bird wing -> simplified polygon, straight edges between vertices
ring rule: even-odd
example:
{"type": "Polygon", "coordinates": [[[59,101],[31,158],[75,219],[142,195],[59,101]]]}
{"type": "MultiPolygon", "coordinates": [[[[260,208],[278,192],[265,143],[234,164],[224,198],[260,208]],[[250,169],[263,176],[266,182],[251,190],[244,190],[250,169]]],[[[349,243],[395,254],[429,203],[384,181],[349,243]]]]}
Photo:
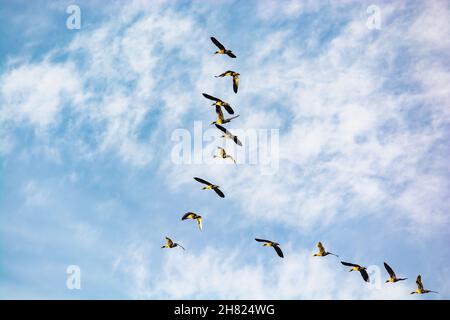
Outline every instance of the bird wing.
{"type": "Polygon", "coordinates": [[[360,272],[361,275],[364,280],[364,281],[369,282],[369,276],[366,270],[365,269],[361,269],[360,272]]]}
{"type": "Polygon", "coordinates": [[[236,162],[234,158],[230,155],[226,155],[227,158],[230,158],[236,165],[236,162]]]}
{"type": "Polygon", "coordinates": [[[392,268],[385,262],[384,263],[385,268],[390,276],[390,277],[395,279],[396,277],[396,276],[392,268]]]}
{"type": "Polygon", "coordinates": [[[195,215],[196,214],[192,212],[188,212],[184,214],[182,218],[182,220],[191,219],[193,219],[195,215]]]}
{"type": "Polygon", "coordinates": [[[225,196],[223,192],[218,188],[214,188],[214,191],[222,198],[226,197],[225,196]]]}
{"type": "Polygon", "coordinates": [[[197,177],[194,177],[195,180],[203,184],[209,185],[213,185],[211,183],[207,181],[197,177]]]}
{"type": "Polygon", "coordinates": [[[242,146],[242,142],[241,142],[236,135],[235,137],[234,135],[233,140],[237,145],[242,146]]]}
{"type": "Polygon", "coordinates": [[[317,247],[318,247],[321,254],[324,254],[325,253],[325,249],[320,241],[319,243],[318,241],[317,247]]]}
{"type": "Polygon", "coordinates": [[[259,242],[272,243],[272,241],[263,239],[255,238],[256,241],[259,242]]]}
{"type": "Polygon", "coordinates": [[[235,56],[231,51],[229,51],[226,53],[229,57],[234,58],[236,58],[236,54],[235,56]]]}
{"type": "Polygon", "coordinates": [[[229,104],[227,104],[223,105],[223,106],[228,113],[232,115],[233,113],[234,115],[234,110],[232,108],[229,104]]]}
{"type": "Polygon", "coordinates": [[[342,264],[346,266],[357,267],[361,267],[359,265],[346,262],[341,261],[341,265],[342,264]]]}
{"type": "Polygon", "coordinates": [[[221,107],[222,106],[216,105],[216,113],[217,115],[219,120],[223,121],[224,119],[223,113],[221,107]]]}
{"type": "Polygon", "coordinates": [[[173,244],[173,242],[170,238],[166,237],[166,241],[168,246],[171,247],[173,244]]]}
{"type": "Polygon", "coordinates": [[[281,249],[278,245],[274,245],[276,246],[273,246],[275,250],[279,257],[283,258],[284,257],[283,253],[281,249]]]}
{"type": "Polygon", "coordinates": [[[219,49],[224,50],[225,50],[225,48],[216,38],[212,37],[210,38],[211,40],[219,49]]]}
{"type": "Polygon", "coordinates": [[[200,230],[202,230],[202,217],[198,217],[197,219],[197,223],[200,230]]]}
{"type": "Polygon", "coordinates": [[[238,88],[239,80],[238,76],[233,76],[233,89],[236,94],[238,92],[238,88]]]}
{"type": "Polygon", "coordinates": [[[221,101],[221,100],[208,94],[204,93],[202,93],[203,96],[208,99],[211,100],[218,102],[221,101]]]}
{"type": "Polygon", "coordinates": [[[238,115],[231,117],[227,119],[224,119],[228,122],[229,122],[234,119],[240,116],[238,115]]]}
{"type": "Polygon", "coordinates": [[[328,253],[330,255],[332,255],[338,257],[340,256],[333,253],[329,252],[328,253]]]}
{"type": "Polygon", "coordinates": [[[217,124],[215,124],[216,128],[218,128],[218,129],[226,134],[229,134],[228,130],[222,126],[217,124]]]}
{"type": "Polygon", "coordinates": [[[423,290],[423,286],[421,278],[421,275],[418,275],[416,281],[416,283],[419,289],[422,290],[423,290]]]}
{"type": "Polygon", "coordinates": [[[184,250],[186,249],[181,245],[177,243],[175,244],[180,247],[184,250]]]}

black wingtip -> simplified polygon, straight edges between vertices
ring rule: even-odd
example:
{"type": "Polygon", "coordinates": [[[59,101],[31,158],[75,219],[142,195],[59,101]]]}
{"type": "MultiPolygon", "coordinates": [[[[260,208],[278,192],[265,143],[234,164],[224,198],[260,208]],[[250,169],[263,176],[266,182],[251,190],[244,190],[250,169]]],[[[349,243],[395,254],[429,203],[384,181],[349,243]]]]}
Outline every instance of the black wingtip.
{"type": "Polygon", "coordinates": [[[226,131],[226,130],[223,126],[216,124],[215,123],[216,128],[225,133],[226,131]]]}
{"type": "Polygon", "coordinates": [[[224,105],[225,110],[231,115],[232,115],[234,114],[234,110],[228,105],[224,105]]]}

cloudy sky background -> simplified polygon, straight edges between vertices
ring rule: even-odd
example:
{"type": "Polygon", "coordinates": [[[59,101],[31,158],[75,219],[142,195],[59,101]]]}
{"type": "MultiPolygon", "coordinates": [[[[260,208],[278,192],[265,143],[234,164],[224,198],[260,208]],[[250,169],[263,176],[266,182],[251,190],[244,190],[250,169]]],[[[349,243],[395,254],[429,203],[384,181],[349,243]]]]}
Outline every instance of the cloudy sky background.
{"type": "MultiPolygon", "coordinates": [[[[102,1],[23,1],[1,0],[0,13],[0,298],[129,299],[194,298],[280,299],[450,299],[450,201],[450,55],[450,3],[446,1],[216,1],[117,1],[106,4],[102,1]],[[208,129],[216,114],[200,93],[207,92],[230,102],[241,116],[227,126],[235,131],[246,129],[279,129],[279,169],[267,175],[260,164],[225,165],[221,160],[200,164],[177,164],[172,161],[174,130],[185,129],[193,134],[195,120],[208,129]],[[364,284],[359,274],[349,274],[336,257],[312,258],[318,240],[344,260],[380,269],[381,286],[364,284]],[[70,264],[81,267],[81,290],[66,289],[66,269],[70,264]],[[71,3],[81,7],[81,30],[66,29],[67,8],[71,3]],[[200,176],[221,186],[227,198],[223,199],[203,190],[191,177],[200,176]],[[381,30],[367,28],[367,6],[376,4],[381,10],[381,30]],[[230,68],[241,73],[239,94],[232,93],[231,80],[212,77],[230,68]],[[213,55],[215,48],[208,37],[215,36],[236,53],[237,59],[213,55]],[[257,236],[281,242],[285,259],[252,240],[257,236]],[[384,260],[408,281],[385,285],[384,260]],[[427,289],[439,291],[440,295],[411,296],[419,272],[427,289]],[[204,230],[200,233],[192,221],[179,221],[187,210],[204,216],[204,230]],[[167,234],[185,246],[186,250],[160,250],[167,234]]],[[[214,150],[217,142],[204,142],[204,150],[214,150]]],[[[201,150],[193,150],[192,155],[201,156],[201,150]]],[[[230,154],[239,152],[229,144],[230,154]]]]}

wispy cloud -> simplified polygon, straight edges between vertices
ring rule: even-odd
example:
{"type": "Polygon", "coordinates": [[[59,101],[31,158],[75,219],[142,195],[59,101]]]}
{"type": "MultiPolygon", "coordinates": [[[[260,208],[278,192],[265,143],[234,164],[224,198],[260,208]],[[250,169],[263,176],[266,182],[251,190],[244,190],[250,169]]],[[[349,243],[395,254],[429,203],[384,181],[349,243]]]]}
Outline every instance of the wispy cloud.
{"type": "MultiPolygon", "coordinates": [[[[58,280],[44,272],[47,267],[30,248],[34,246],[48,253],[50,268],[64,274],[67,263],[79,263],[87,280],[85,297],[100,297],[107,287],[113,296],[137,298],[378,298],[406,298],[413,281],[375,290],[365,287],[358,275],[348,274],[335,260],[311,258],[310,245],[323,237],[355,258],[379,264],[386,255],[397,258],[409,278],[448,262],[449,252],[439,244],[448,237],[450,195],[448,162],[450,133],[448,35],[449,4],[443,1],[379,3],[383,20],[379,31],[366,28],[366,5],[358,2],[268,1],[205,4],[158,1],[135,1],[101,8],[99,3],[81,5],[83,16],[82,30],[69,34],[61,29],[57,46],[25,46],[4,61],[0,78],[0,153],[2,157],[4,201],[0,207],[9,226],[2,228],[2,235],[16,245],[6,250],[8,285],[17,297],[29,287],[32,296],[43,287],[47,297],[74,297],[63,288],[55,289],[58,280]],[[262,175],[258,166],[248,164],[224,166],[218,163],[177,165],[171,162],[172,131],[181,128],[193,133],[193,121],[202,121],[206,131],[216,115],[200,93],[207,92],[229,101],[241,116],[229,125],[233,132],[243,129],[279,129],[279,170],[271,175],[262,175]],[[282,240],[289,255],[281,262],[264,248],[254,247],[244,239],[261,232],[282,240]],[[178,214],[198,209],[205,213],[205,228],[201,235],[186,232],[178,214]],[[155,249],[169,232],[187,242],[187,252],[161,252],[155,249]],[[214,199],[215,194],[200,191],[192,176],[207,178],[222,186],[226,199],[214,199]],[[237,60],[212,55],[215,49],[208,37],[216,35],[237,53],[237,60]],[[229,79],[213,78],[229,68],[241,73],[239,94],[232,93],[229,79]],[[30,272],[17,266],[34,261],[43,278],[32,283],[30,272]],[[127,286],[117,285],[116,276],[127,286]]],[[[424,275],[434,289],[447,278],[435,279],[424,275]]],[[[53,15],[65,5],[59,2],[49,9],[53,15]]],[[[40,42],[47,43],[51,37],[42,30],[40,42]]],[[[216,149],[215,142],[205,142],[204,148],[216,149]]],[[[438,288],[444,298],[449,288],[438,288]]]]}

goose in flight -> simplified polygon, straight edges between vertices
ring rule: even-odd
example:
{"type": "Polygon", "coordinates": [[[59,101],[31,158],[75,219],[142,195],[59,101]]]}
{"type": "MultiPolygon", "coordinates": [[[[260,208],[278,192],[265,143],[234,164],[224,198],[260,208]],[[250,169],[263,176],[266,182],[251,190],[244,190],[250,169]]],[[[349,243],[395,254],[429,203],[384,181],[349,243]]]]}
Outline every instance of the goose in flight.
{"type": "Polygon", "coordinates": [[[277,253],[279,257],[284,258],[283,252],[282,251],[280,247],[279,248],[279,243],[278,243],[268,240],[260,239],[256,238],[254,239],[258,242],[262,242],[264,243],[263,246],[272,247],[273,247],[276,252],[277,253]]]}
{"type": "Polygon", "coordinates": [[[395,273],[391,267],[385,262],[384,261],[384,266],[388,273],[390,277],[389,279],[384,282],[387,283],[389,282],[394,283],[400,281],[406,280],[408,278],[397,278],[395,273]]]}
{"type": "Polygon", "coordinates": [[[227,129],[220,125],[216,124],[215,125],[218,129],[224,133],[225,134],[221,136],[224,138],[227,138],[233,140],[237,145],[242,146],[242,144],[238,137],[232,134],[227,129]]]}
{"type": "Polygon", "coordinates": [[[190,212],[188,212],[184,214],[181,220],[185,220],[190,219],[196,220],[198,225],[199,230],[202,230],[202,216],[195,214],[197,213],[190,212]]]}
{"type": "Polygon", "coordinates": [[[223,124],[231,122],[231,120],[235,119],[236,118],[240,116],[238,115],[225,119],[222,111],[221,107],[216,105],[216,108],[217,120],[211,123],[212,124],[223,124]]]}
{"type": "Polygon", "coordinates": [[[178,246],[182,248],[184,250],[185,250],[184,247],[177,243],[174,243],[169,237],[165,237],[166,241],[166,244],[160,248],[174,248],[178,246]]]}
{"type": "Polygon", "coordinates": [[[366,270],[366,267],[363,267],[359,265],[346,262],[341,261],[341,264],[352,267],[349,271],[349,272],[354,271],[359,271],[361,275],[364,280],[364,281],[369,282],[369,276],[366,270]]]}
{"type": "Polygon", "coordinates": [[[239,76],[240,74],[234,71],[229,70],[215,77],[220,77],[231,76],[233,81],[233,89],[234,93],[236,93],[238,92],[239,76]]]}
{"type": "Polygon", "coordinates": [[[437,293],[439,292],[424,289],[421,278],[421,275],[418,275],[416,280],[417,288],[415,291],[411,292],[411,294],[420,294],[433,293],[437,293]]]}
{"type": "Polygon", "coordinates": [[[314,254],[314,256],[323,257],[329,255],[333,255],[337,257],[339,256],[335,254],[330,252],[327,252],[321,242],[318,242],[317,246],[319,250],[319,253],[314,254]]]}
{"type": "Polygon", "coordinates": [[[231,159],[236,165],[236,161],[235,160],[231,155],[227,154],[224,148],[218,147],[219,151],[218,150],[218,154],[213,156],[215,158],[220,158],[224,159],[228,158],[231,159]]]}
{"type": "Polygon", "coordinates": [[[201,189],[204,190],[213,190],[222,198],[226,197],[225,196],[223,192],[219,189],[219,186],[214,185],[211,183],[207,181],[197,177],[194,177],[194,178],[196,181],[206,185],[206,186],[201,189]]]}
{"type": "Polygon", "coordinates": [[[234,114],[234,110],[231,107],[229,103],[224,101],[220,99],[210,95],[206,93],[202,93],[203,96],[208,99],[214,101],[213,106],[216,106],[216,113],[217,111],[217,106],[222,107],[224,107],[227,112],[231,115],[234,114]]]}
{"type": "Polygon", "coordinates": [[[211,41],[220,49],[214,53],[217,54],[225,54],[232,58],[236,58],[236,57],[232,51],[225,48],[225,46],[220,43],[216,38],[212,37],[211,36],[211,41]]]}

